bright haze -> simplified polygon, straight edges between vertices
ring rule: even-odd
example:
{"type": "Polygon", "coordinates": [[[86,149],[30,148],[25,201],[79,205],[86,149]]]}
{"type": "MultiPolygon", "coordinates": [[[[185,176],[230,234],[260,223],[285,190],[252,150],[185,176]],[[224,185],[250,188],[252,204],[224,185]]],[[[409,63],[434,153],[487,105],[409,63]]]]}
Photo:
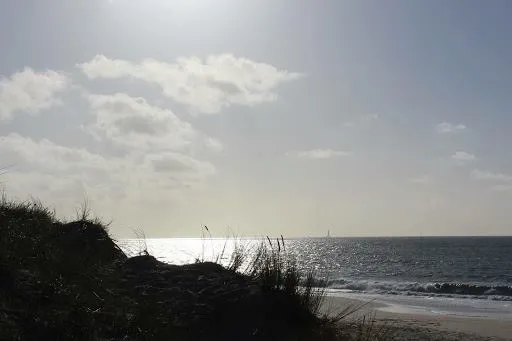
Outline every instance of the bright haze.
{"type": "Polygon", "coordinates": [[[201,236],[201,225],[207,225],[215,236],[230,232],[240,236],[324,236],[329,228],[332,236],[461,235],[510,235],[512,195],[512,77],[511,2],[505,1],[380,1],[98,0],[76,1],[62,0],[34,1],[1,1],[0,8],[0,165],[4,170],[0,179],[8,197],[23,199],[34,197],[55,208],[59,216],[72,217],[85,199],[95,214],[112,223],[111,231],[118,237],[133,237],[133,229],[143,229],[147,237],[201,236]]]}

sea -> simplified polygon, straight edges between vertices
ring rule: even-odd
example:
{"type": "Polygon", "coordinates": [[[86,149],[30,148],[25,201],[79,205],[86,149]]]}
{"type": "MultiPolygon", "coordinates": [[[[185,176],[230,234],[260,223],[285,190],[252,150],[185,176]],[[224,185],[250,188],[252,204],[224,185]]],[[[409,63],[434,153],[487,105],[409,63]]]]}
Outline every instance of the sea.
{"type": "Polygon", "coordinates": [[[382,310],[400,313],[439,314],[457,316],[508,319],[512,320],[512,237],[405,237],[383,238],[310,238],[286,239],[284,243],[269,239],[176,238],[168,239],[125,239],[118,242],[128,255],[135,255],[146,249],[159,260],[173,264],[184,264],[198,260],[213,261],[228,264],[234,248],[242,246],[250,254],[262,242],[292,254],[296,257],[298,266],[305,271],[313,270],[320,286],[326,287],[328,295],[360,299],[382,303],[382,310]]]}

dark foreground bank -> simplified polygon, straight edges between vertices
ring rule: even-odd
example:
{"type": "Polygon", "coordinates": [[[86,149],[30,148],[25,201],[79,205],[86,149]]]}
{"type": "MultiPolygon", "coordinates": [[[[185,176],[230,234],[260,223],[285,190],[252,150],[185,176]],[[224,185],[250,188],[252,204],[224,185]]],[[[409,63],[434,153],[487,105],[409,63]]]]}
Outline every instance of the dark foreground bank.
{"type": "Polygon", "coordinates": [[[354,333],[347,322],[343,328],[339,317],[329,318],[318,315],[322,296],[283,253],[279,245],[262,247],[247,268],[240,269],[245,262],[243,249],[235,251],[229,268],[207,262],[178,266],[163,263],[146,253],[129,259],[109,236],[105,227],[100,221],[88,219],[86,213],[76,221],[66,223],[56,220],[53,213],[38,203],[19,203],[3,200],[0,206],[0,339],[5,340],[352,340],[358,334],[369,340],[388,339],[375,332],[368,333],[364,326],[359,325],[354,333]]]}

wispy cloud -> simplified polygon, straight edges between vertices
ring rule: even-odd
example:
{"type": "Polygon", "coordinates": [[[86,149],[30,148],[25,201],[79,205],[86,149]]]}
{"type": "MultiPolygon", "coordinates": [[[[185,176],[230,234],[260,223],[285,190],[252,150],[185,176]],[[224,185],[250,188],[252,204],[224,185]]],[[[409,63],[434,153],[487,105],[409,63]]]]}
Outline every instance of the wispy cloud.
{"type": "Polygon", "coordinates": [[[286,153],[288,156],[292,156],[300,158],[308,159],[321,160],[329,159],[337,157],[345,157],[353,154],[350,152],[337,150],[327,149],[315,149],[313,150],[299,151],[286,153]]]}
{"type": "Polygon", "coordinates": [[[476,169],[471,172],[471,177],[474,179],[478,180],[499,181],[508,182],[512,182],[512,175],[501,173],[496,173],[488,171],[484,171],[476,169]]]}
{"type": "Polygon", "coordinates": [[[493,183],[494,184],[489,188],[493,191],[500,192],[505,192],[512,191],[512,174],[497,173],[488,171],[476,170],[471,171],[471,177],[476,180],[484,181],[493,183]]]}
{"type": "Polygon", "coordinates": [[[146,59],[139,63],[118,59],[111,59],[103,55],[97,55],[91,61],[77,65],[90,79],[103,78],[109,79],[124,78],[132,78],[148,82],[159,86],[164,96],[168,97],[179,103],[186,105],[197,112],[209,114],[217,113],[223,108],[233,105],[253,106],[262,103],[275,101],[277,97],[275,90],[281,83],[298,79],[302,74],[279,69],[271,65],[233,56],[232,54],[211,55],[205,60],[196,57],[184,58],[179,58],[173,63],[167,63],[151,59],[146,59]]]}
{"type": "Polygon", "coordinates": [[[491,190],[497,192],[507,192],[512,191],[512,183],[508,184],[509,183],[505,184],[501,184],[495,185],[491,187],[491,190]]]}
{"type": "Polygon", "coordinates": [[[213,151],[219,152],[223,150],[224,148],[223,144],[217,139],[210,137],[209,137],[204,140],[204,145],[209,149],[213,151]]]}
{"type": "Polygon", "coordinates": [[[438,133],[443,134],[449,134],[458,133],[463,131],[467,128],[465,125],[461,124],[454,124],[446,122],[443,122],[438,124],[435,128],[438,133]]]}
{"type": "Polygon", "coordinates": [[[31,114],[36,114],[53,106],[62,103],[55,97],[58,92],[65,90],[68,86],[70,81],[66,75],[55,71],[49,70],[45,72],[36,72],[30,68],[26,68],[22,71],[14,74],[9,78],[0,78],[0,120],[4,120],[11,119],[14,113],[19,112],[25,112],[31,114]]]}
{"type": "Polygon", "coordinates": [[[466,164],[472,162],[476,160],[476,156],[472,154],[462,151],[457,151],[450,157],[458,163],[461,164],[466,164]]]}

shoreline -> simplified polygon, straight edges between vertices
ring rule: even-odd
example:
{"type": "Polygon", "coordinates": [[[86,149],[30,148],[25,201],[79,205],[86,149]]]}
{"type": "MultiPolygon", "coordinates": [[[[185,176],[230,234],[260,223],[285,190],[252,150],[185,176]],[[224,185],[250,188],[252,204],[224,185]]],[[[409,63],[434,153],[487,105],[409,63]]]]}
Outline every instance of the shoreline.
{"type": "MultiPolygon", "coordinates": [[[[201,244],[196,244],[202,257],[190,263],[179,265],[160,261],[150,253],[144,241],[136,255],[129,256],[108,234],[107,226],[95,219],[89,219],[85,211],[77,221],[59,221],[51,211],[40,204],[28,202],[19,203],[4,200],[0,205],[0,282],[0,335],[6,339],[63,340],[118,340],[255,340],[352,341],[356,340],[379,341],[456,341],[510,340],[512,316],[510,303],[503,303],[503,308],[494,311],[506,314],[506,319],[461,318],[443,314],[431,315],[413,314],[416,302],[433,312],[456,306],[459,311],[492,312],[493,307],[468,300],[453,300],[428,297],[359,294],[326,289],[326,293],[337,293],[337,297],[318,296],[315,279],[297,267],[292,253],[285,252],[284,240],[260,244],[253,255],[244,245],[212,255],[210,260],[201,244]]],[[[165,249],[169,246],[164,243],[159,246],[165,249]]],[[[162,253],[154,252],[160,258],[162,253]]]]}
{"type": "Polygon", "coordinates": [[[391,304],[379,299],[370,300],[366,297],[353,294],[328,294],[324,303],[323,312],[329,314],[333,314],[342,310],[347,307],[362,307],[348,318],[356,320],[364,316],[373,318],[376,324],[391,329],[397,340],[423,340],[427,341],[440,340],[497,341],[512,340],[512,315],[508,318],[504,317],[478,317],[444,314],[440,313],[436,314],[425,312],[409,310],[407,306],[402,306],[391,304]],[[399,311],[401,307],[403,312],[399,311]]]}

